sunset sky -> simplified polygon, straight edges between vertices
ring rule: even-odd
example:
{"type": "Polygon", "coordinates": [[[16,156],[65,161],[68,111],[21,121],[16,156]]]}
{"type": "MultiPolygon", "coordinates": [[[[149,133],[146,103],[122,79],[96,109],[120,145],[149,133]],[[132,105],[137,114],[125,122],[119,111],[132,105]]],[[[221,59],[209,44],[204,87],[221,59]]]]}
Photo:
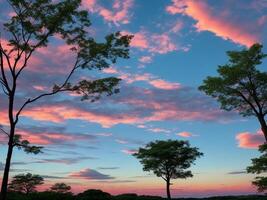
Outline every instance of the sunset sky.
{"type": "MultiPolygon", "coordinates": [[[[173,197],[196,197],[205,196],[256,193],[255,188],[250,184],[255,176],[246,174],[245,170],[252,158],[258,156],[257,147],[264,139],[257,121],[253,118],[244,118],[233,112],[222,111],[215,100],[198,91],[198,87],[206,77],[216,75],[217,66],[227,63],[228,59],[225,52],[229,50],[242,50],[257,42],[265,45],[267,41],[267,0],[93,0],[83,0],[82,8],[89,11],[92,24],[89,33],[100,42],[106,34],[118,31],[135,36],[131,43],[130,60],[120,60],[109,68],[102,71],[80,71],[71,81],[84,77],[92,78],[113,76],[121,78],[120,93],[109,97],[104,97],[96,102],[80,101],[80,97],[69,92],[43,99],[29,107],[24,111],[16,132],[35,144],[44,146],[44,154],[28,155],[21,151],[15,150],[13,160],[11,177],[16,174],[28,172],[45,176],[45,185],[40,189],[46,189],[55,182],[65,182],[71,185],[75,193],[90,188],[99,189],[113,194],[126,193],[133,193],[165,196],[165,182],[151,173],[143,172],[141,163],[131,155],[140,147],[151,141],[172,139],[189,140],[192,145],[198,147],[204,154],[192,168],[195,177],[184,180],[174,180],[172,187],[173,197]]],[[[16,106],[20,105],[26,99],[51,89],[55,83],[61,83],[73,64],[73,55],[63,41],[55,37],[50,39],[50,46],[40,49],[33,56],[27,69],[19,81],[19,91],[16,106]]],[[[0,0],[0,30],[5,21],[13,15],[5,0],[0,0]]],[[[6,109],[6,99],[1,90],[0,95],[0,123],[4,128],[7,124],[6,109]]],[[[2,174],[6,153],[6,137],[0,134],[0,169],[2,174]]],[[[267,71],[266,61],[258,68],[267,71]]],[[[263,52],[267,52],[266,45],[263,52]]]]}

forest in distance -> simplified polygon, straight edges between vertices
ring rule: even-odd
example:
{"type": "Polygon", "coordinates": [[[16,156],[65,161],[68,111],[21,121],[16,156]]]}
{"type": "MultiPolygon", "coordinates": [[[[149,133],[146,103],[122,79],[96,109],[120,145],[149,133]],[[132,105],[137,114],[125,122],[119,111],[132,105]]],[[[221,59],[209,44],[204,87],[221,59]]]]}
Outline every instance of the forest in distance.
{"type": "MultiPolygon", "coordinates": [[[[188,0],[155,0],[155,5],[135,0],[81,0],[0,0],[0,175],[1,187],[0,200],[183,200],[267,200],[267,63],[267,53],[265,37],[256,34],[256,27],[232,25],[237,19],[231,9],[214,19],[214,11],[229,1],[223,0],[218,3],[207,0],[200,1],[188,0]],[[153,26],[162,32],[154,33],[147,31],[151,24],[141,25],[144,21],[134,15],[133,9],[141,9],[142,8],[149,11],[142,14],[154,16],[156,20],[168,20],[153,26]],[[165,62],[172,66],[180,65],[172,72],[160,67],[165,62]],[[142,30],[138,32],[131,30],[131,20],[139,20],[136,26],[142,30]],[[167,23],[173,15],[178,16],[179,24],[167,23]],[[184,36],[187,45],[172,40],[184,36]],[[194,70],[200,62],[205,67],[194,70]],[[156,18],[158,12],[165,12],[161,16],[156,18]],[[244,27],[248,32],[253,29],[252,33],[245,34],[244,27]],[[224,27],[231,17],[231,23],[224,27]],[[160,77],[168,77],[171,82],[160,77]],[[188,35],[181,31],[187,29],[188,35]],[[164,8],[157,10],[160,4],[164,8]],[[197,41],[194,45],[188,42],[197,41]]],[[[248,21],[257,15],[257,23],[263,33],[267,31],[267,3],[263,0],[249,0],[246,9],[244,3],[238,2],[244,18],[248,9],[255,12],[248,21]]]]}

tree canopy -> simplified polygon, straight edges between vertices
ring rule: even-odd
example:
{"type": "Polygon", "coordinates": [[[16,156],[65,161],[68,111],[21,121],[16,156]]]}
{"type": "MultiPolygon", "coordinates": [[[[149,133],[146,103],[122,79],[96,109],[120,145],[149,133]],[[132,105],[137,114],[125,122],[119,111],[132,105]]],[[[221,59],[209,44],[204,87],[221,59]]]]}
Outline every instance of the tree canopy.
{"type": "Polygon", "coordinates": [[[180,178],[184,179],[193,176],[192,172],[188,169],[194,162],[197,158],[203,155],[203,153],[199,152],[197,147],[191,147],[188,141],[169,140],[165,141],[157,141],[147,144],[145,148],[139,148],[138,152],[133,155],[138,158],[143,166],[143,171],[152,171],[156,176],[160,177],[166,181],[167,185],[167,195],[169,199],[171,198],[169,189],[170,185],[170,180],[180,178]]]}
{"type": "Polygon", "coordinates": [[[69,193],[71,189],[71,186],[68,185],[64,183],[56,183],[50,187],[50,191],[58,193],[69,193]]]}
{"type": "Polygon", "coordinates": [[[30,173],[26,173],[28,174],[19,174],[13,177],[13,178],[10,184],[9,185],[8,189],[11,191],[18,192],[22,193],[27,194],[31,193],[36,192],[36,188],[38,185],[42,185],[44,183],[44,179],[40,176],[38,175],[34,175],[30,173]]]}
{"type": "Polygon", "coordinates": [[[229,58],[229,62],[227,64],[219,66],[218,71],[219,76],[207,77],[199,88],[207,94],[215,98],[221,104],[221,108],[229,111],[233,110],[239,112],[243,116],[256,116],[261,125],[261,127],[267,142],[267,127],[265,119],[267,112],[267,72],[261,71],[256,67],[262,64],[262,60],[267,56],[266,54],[262,52],[262,45],[258,44],[255,44],[248,49],[246,49],[239,51],[228,51],[227,54],[229,58]]]}
{"type": "MultiPolygon", "coordinates": [[[[247,168],[247,172],[250,173],[257,174],[266,173],[267,171],[267,144],[266,144],[259,146],[259,151],[263,154],[258,158],[256,158],[252,159],[252,165],[248,167],[247,168]]],[[[267,191],[267,177],[257,176],[253,182],[251,183],[256,186],[259,192],[263,192],[267,191]]]]}

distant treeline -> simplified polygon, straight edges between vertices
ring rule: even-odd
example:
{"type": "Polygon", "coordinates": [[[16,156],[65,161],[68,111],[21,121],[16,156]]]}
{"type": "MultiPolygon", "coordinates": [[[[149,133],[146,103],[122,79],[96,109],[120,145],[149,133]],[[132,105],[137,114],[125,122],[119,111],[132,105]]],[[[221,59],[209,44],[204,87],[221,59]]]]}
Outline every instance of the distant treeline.
{"type": "MultiPolygon", "coordinates": [[[[88,190],[84,192],[76,195],[74,195],[71,193],[59,193],[47,191],[45,192],[39,192],[28,194],[17,193],[13,192],[8,194],[8,200],[164,200],[166,199],[158,196],[139,196],[136,194],[123,194],[115,196],[113,196],[108,193],[104,192],[100,190],[88,190]]],[[[267,200],[267,196],[255,195],[250,195],[248,196],[225,196],[219,197],[197,198],[174,198],[174,200],[267,200]]]]}

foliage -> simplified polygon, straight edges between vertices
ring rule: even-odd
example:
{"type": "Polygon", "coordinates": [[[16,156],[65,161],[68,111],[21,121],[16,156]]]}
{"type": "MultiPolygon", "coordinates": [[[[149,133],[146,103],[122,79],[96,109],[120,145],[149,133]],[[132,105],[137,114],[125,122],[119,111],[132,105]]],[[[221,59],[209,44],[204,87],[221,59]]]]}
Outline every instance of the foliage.
{"type": "Polygon", "coordinates": [[[10,184],[8,189],[11,191],[18,192],[22,193],[27,194],[31,193],[36,192],[36,188],[38,185],[42,185],[44,183],[42,177],[38,175],[34,175],[30,173],[26,173],[28,174],[19,174],[13,177],[13,178],[10,184]]]}
{"type": "MultiPolygon", "coordinates": [[[[99,99],[103,94],[111,95],[119,92],[118,86],[120,79],[113,77],[102,78],[98,79],[86,78],[73,83],[69,81],[77,71],[83,69],[91,70],[95,69],[100,70],[107,68],[112,64],[116,63],[118,58],[129,58],[129,46],[132,36],[128,35],[122,35],[118,32],[109,34],[101,42],[97,42],[89,33],[89,29],[91,25],[89,18],[88,11],[84,10],[80,7],[82,2],[81,0],[64,0],[60,1],[46,0],[8,0],[7,2],[12,10],[10,13],[13,13],[9,20],[0,25],[2,28],[0,34],[0,85],[8,100],[8,106],[7,110],[9,123],[9,127],[1,128],[1,132],[4,132],[8,137],[8,147],[7,156],[4,173],[2,181],[1,195],[1,199],[5,200],[12,155],[14,146],[28,153],[32,153],[36,154],[41,152],[41,147],[30,145],[28,140],[22,140],[21,136],[15,133],[16,127],[22,112],[31,104],[42,98],[66,91],[75,92],[81,95],[81,99],[94,101],[99,99]],[[66,75],[61,84],[51,85],[51,89],[40,94],[26,99],[18,99],[18,90],[19,79],[23,77],[23,71],[27,68],[32,56],[38,49],[47,47],[52,37],[61,39],[67,44],[74,55],[74,59],[71,70],[66,75]],[[4,128],[10,129],[8,133],[4,128]],[[20,102],[23,104],[16,104],[20,102]]],[[[68,63],[62,63],[66,67],[68,63]]]]}
{"type": "Polygon", "coordinates": [[[245,49],[241,51],[231,51],[227,52],[229,59],[229,63],[219,66],[218,70],[219,76],[211,77],[207,77],[199,88],[207,94],[215,98],[221,104],[221,108],[229,111],[234,110],[238,112],[243,116],[256,116],[261,125],[263,131],[267,141],[267,128],[266,124],[265,117],[267,113],[267,72],[263,72],[255,68],[262,63],[262,61],[267,55],[262,52],[262,45],[258,44],[255,44],[248,49],[245,49]]]}
{"type": "Polygon", "coordinates": [[[164,179],[167,183],[167,195],[170,199],[170,195],[169,186],[171,185],[170,180],[180,178],[184,179],[188,177],[192,177],[193,175],[191,171],[187,170],[194,162],[197,158],[203,155],[203,153],[199,152],[197,148],[190,147],[189,141],[167,140],[169,141],[157,141],[147,144],[145,148],[140,148],[138,152],[133,155],[138,158],[143,166],[143,171],[152,171],[155,175],[164,179]]]}
{"type": "Polygon", "coordinates": [[[24,152],[29,153],[35,154],[42,153],[42,151],[41,151],[43,147],[39,146],[31,145],[29,141],[27,140],[23,140],[21,139],[21,135],[16,134],[14,137],[14,143],[13,145],[17,147],[20,151],[21,148],[24,152]]]}
{"type": "Polygon", "coordinates": [[[167,141],[157,141],[149,143],[145,148],[140,148],[138,152],[134,156],[138,158],[143,165],[143,171],[153,171],[158,177],[162,177],[165,181],[168,177],[173,179],[180,178],[185,178],[193,176],[190,170],[185,171],[185,169],[189,168],[191,164],[195,161],[196,158],[204,155],[198,151],[198,148],[191,148],[188,141],[169,140],[167,141]]]}
{"type": "MultiPolygon", "coordinates": [[[[247,172],[250,173],[257,174],[266,173],[267,171],[267,145],[266,143],[263,145],[259,146],[259,151],[263,154],[258,158],[256,158],[252,159],[252,166],[247,167],[247,172]]],[[[267,177],[256,177],[252,184],[256,186],[259,192],[262,192],[267,191],[267,177]]]]}
{"type": "Polygon", "coordinates": [[[262,53],[262,45],[256,44],[247,50],[237,51],[230,51],[226,53],[229,57],[229,63],[218,67],[218,72],[220,76],[216,77],[209,77],[205,80],[203,85],[198,88],[215,98],[221,103],[222,108],[229,111],[234,109],[240,112],[244,116],[248,116],[255,115],[261,111],[265,115],[267,112],[266,102],[267,100],[267,72],[262,72],[256,69],[256,66],[261,64],[263,58],[267,56],[267,54],[262,53]]]}
{"type": "Polygon", "coordinates": [[[112,196],[108,193],[102,191],[100,190],[90,189],[88,190],[87,190],[77,195],[77,200],[111,200],[112,196]]]}
{"type": "Polygon", "coordinates": [[[56,183],[50,187],[50,191],[52,192],[61,193],[69,193],[71,189],[71,186],[68,185],[64,183],[56,183]]]}

